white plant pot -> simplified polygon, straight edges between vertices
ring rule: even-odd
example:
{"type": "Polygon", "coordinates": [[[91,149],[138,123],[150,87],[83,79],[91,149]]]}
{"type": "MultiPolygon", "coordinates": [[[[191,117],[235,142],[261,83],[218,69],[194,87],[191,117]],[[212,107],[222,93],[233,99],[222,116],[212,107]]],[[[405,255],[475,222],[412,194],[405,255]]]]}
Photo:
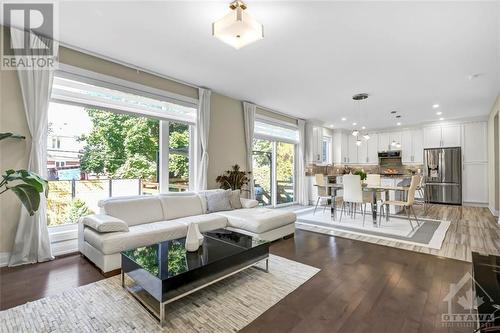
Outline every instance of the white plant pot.
{"type": "Polygon", "coordinates": [[[199,226],[195,223],[191,223],[188,228],[185,244],[186,251],[193,252],[197,251],[202,244],[203,242],[203,236],[199,230],[199,226]]]}

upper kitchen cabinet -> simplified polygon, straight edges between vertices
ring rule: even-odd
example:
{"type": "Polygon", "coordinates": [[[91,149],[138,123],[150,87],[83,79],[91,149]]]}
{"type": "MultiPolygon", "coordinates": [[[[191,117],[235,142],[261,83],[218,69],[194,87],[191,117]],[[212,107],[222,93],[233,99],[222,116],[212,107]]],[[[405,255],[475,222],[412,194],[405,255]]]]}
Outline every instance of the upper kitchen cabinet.
{"type": "Polygon", "coordinates": [[[487,122],[472,122],[470,123],[465,123],[463,127],[463,133],[464,141],[463,152],[462,154],[464,163],[487,162],[487,122]]]}
{"type": "Polygon", "coordinates": [[[402,162],[406,164],[423,164],[423,135],[422,130],[418,129],[414,129],[412,130],[406,130],[401,133],[402,162]]]}
{"type": "Polygon", "coordinates": [[[348,142],[350,134],[343,131],[338,130],[334,130],[333,141],[333,159],[335,164],[344,164],[348,163],[348,157],[349,159],[348,150],[348,142]]]}
{"type": "Polygon", "coordinates": [[[355,164],[360,163],[358,160],[358,147],[356,143],[357,138],[353,135],[349,135],[348,144],[348,158],[347,163],[351,164],[355,164]]]}
{"type": "Polygon", "coordinates": [[[370,138],[367,142],[367,163],[370,164],[378,164],[378,134],[374,133],[372,133],[371,135],[370,133],[370,138]]]}
{"type": "Polygon", "coordinates": [[[461,146],[461,125],[445,125],[441,126],[428,127],[424,128],[424,148],[454,147],[461,146]]]}
{"type": "Polygon", "coordinates": [[[319,165],[331,164],[333,162],[332,157],[333,149],[333,145],[331,131],[330,129],[326,129],[320,126],[313,125],[312,123],[307,123],[305,128],[306,156],[306,162],[314,164],[319,165]]]}
{"type": "Polygon", "coordinates": [[[390,150],[390,133],[379,133],[378,136],[378,150],[379,152],[386,151],[390,150]]]}

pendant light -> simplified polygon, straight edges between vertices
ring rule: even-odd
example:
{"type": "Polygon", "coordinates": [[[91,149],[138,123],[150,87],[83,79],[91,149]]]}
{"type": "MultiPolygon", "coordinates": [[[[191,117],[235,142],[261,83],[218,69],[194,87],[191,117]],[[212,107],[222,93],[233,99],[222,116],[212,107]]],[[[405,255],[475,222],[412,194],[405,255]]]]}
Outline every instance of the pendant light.
{"type": "MultiPolygon", "coordinates": [[[[367,99],[370,96],[366,93],[359,93],[352,96],[352,99],[358,102],[358,115],[361,120],[362,113],[360,108],[362,107],[360,102],[367,99]]],[[[352,135],[357,137],[360,133],[360,131],[356,129],[352,130],[352,135]]],[[[366,133],[361,136],[366,140],[370,140],[370,136],[366,133]]],[[[360,139],[358,138],[356,142],[358,146],[362,143],[360,139]]],[[[364,125],[361,129],[365,129],[364,125]]]]}
{"type": "Polygon", "coordinates": [[[230,3],[229,8],[232,10],[227,15],[212,24],[212,34],[222,41],[232,46],[236,49],[239,49],[264,37],[263,30],[263,25],[256,21],[246,12],[247,6],[242,0],[237,0],[230,3]]]}

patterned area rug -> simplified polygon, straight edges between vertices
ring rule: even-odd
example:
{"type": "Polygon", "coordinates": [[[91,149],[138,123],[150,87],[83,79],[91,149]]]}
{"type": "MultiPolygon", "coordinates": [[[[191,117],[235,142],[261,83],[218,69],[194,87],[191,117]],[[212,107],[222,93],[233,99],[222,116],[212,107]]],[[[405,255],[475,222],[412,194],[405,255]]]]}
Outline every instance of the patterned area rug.
{"type": "Polygon", "coordinates": [[[319,272],[319,269],[277,256],[269,255],[269,274],[252,267],[168,305],[167,309],[168,323],[162,330],[156,320],[126,291],[122,289],[119,276],[114,277],[64,292],[59,295],[48,297],[0,312],[0,332],[181,332],[235,332],[243,328],[275,304],[319,272]]]}

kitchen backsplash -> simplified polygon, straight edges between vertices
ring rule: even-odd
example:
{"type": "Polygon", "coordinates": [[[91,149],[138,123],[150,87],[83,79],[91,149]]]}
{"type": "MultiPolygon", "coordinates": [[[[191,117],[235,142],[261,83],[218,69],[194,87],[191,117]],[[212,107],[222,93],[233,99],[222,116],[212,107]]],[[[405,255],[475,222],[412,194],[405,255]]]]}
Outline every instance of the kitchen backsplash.
{"type": "Polygon", "coordinates": [[[423,165],[404,165],[397,167],[381,167],[378,165],[330,165],[326,166],[314,165],[306,165],[306,176],[314,176],[315,174],[334,175],[340,175],[354,171],[363,169],[366,173],[371,174],[375,173],[378,174],[388,174],[393,173],[398,174],[409,175],[417,173],[420,168],[420,171],[423,167],[423,165]]]}

